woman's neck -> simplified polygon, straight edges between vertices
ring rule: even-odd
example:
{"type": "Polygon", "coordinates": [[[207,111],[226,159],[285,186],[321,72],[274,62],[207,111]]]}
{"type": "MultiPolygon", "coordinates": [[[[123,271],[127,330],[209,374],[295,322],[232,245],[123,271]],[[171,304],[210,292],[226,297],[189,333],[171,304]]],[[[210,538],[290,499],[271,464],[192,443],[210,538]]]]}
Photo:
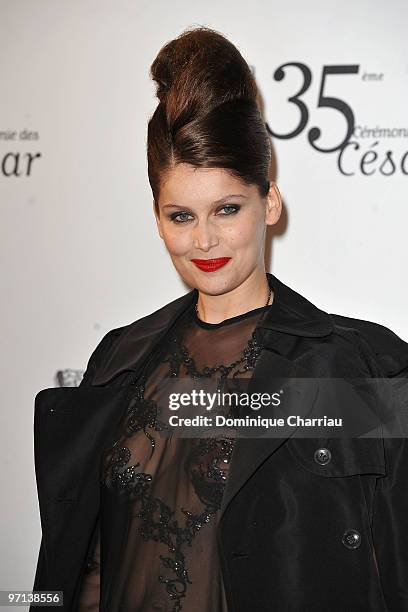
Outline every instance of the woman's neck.
{"type": "MultiPolygon", "coordinates": [[[[228,318],[234,317],[254,309],[267,305],[267,300],[270,290],[265,270],[257,270],[244,280],[240,285],[228,292],[220,295],[210,295],[200,291],[197,303],[198,313],[201,320],[210,323],[218,323],[228,318]]],[[[272,291],[268,304],[272,303],[274,295],[272,291]]]]}

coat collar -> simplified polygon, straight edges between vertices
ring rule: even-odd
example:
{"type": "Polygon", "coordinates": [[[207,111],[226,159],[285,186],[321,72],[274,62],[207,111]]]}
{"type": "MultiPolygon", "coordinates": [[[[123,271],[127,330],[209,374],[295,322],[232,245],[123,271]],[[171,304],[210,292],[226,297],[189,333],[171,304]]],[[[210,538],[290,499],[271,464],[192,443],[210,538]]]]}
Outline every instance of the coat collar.
{"type": "MultiPolygon", "coordinates": [[[[197,301],[198,295],[197,288],[164,306],[158,310],[124,327],[118,339],[111,347],[102,364],[97,370],[92,382],[92,386],[103,386],[108,384],[117,376],[125,372],[139,372],[145,360],[153,348],[159,345],[169,328],[184,311],[197,301]]],[[[274,301],[264,317],[256,327],[281,333],[277,334],[263,333],[263,345],[285,353],[298,336],[312,338],[326,336],[333,331],[333,322],[331,317],[328,313],[323,311],[281,281],[275,275],[266,272],[268,282],[274,293],[274,301]]]]}
{"type": "Polygon", "coordinates": [[[296,336],[313,337],[321,337],[330,334],[333,330],[333,323],[330,315],[316,306],[304,297],[286,285],[274,275],[267,272],[266,274],[268,279],[269,285],[274,291],[274,300],[272,306],[268,311],[264,319],[260,322],[259,327],[266,328],[296,336]]]}

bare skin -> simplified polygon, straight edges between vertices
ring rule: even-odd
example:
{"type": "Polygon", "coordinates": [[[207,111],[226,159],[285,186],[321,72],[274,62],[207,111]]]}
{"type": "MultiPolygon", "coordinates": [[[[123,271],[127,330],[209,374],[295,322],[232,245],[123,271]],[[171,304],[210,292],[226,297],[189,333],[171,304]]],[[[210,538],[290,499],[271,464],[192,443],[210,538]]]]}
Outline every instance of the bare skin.
{"type": "Polygon", "coordinates": [[[196,168],[188,164],[176,164],[162,179],[158,204],[159,214],[153,209],[159,233],[179,274],[189,286],[197,288],[199,292],[198,307],[200,319],[210,323],[218,323],[226,319],[265,305],[269,290],[265,272],[264,253],[266,226],[276,224],[282,212],[282,201],[277,185],[273,182],[266,197],[262,198],[256,185],[246,185],[225,169],[213,168],[196,168]],[[206,272],[198,268],[191,260],[195,258],[208,259],[229,256],[229,262],[218,270],[206,272]]]}

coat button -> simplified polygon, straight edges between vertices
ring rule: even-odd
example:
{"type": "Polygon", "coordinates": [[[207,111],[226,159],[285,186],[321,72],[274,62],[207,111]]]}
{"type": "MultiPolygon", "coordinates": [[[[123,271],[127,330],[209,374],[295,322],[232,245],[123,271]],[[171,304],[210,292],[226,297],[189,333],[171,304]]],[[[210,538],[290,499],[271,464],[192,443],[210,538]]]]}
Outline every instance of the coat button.
{"type": "Polygon", "coordinates": [[[342,538],[342,542],[346,547],[350,549],[354,549],[359,547],[361,543],[361,537],[360,533],[356,530],[354,529],[350,529],[345,532],[342,538]]]}
{"type": "Polygon", "coordinates": [[[325,448],[320,448],[315,451],[314,456],[314,460],[320,465],[325,465],[329,463],[331,459],[331,453],[329,449],[325,448]]]}

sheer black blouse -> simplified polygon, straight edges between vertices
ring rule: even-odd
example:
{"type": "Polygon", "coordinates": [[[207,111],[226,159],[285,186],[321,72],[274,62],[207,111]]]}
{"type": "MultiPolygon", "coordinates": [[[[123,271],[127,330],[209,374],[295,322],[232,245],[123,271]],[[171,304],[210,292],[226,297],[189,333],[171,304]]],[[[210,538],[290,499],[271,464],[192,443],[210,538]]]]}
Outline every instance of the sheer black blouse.
{"type": "Polygon", "coordinates": [[[178,319],[138,380],[118,436],[112,448],[106,449],[101,462],[101,499],[99,529],[92,565],[87,568],[81,588],[80,612],[96,610],[136,612],[227,612],[227,608],[217,551],[216,528],[234,445],[234,437],[222,436],[187,438],[161,434],[160,408],[170,395],[164,380],[176,377],[250,378],[261,349],[260,340],[255,329],[257,322],[269,307],[258,308],[215,324],[199,320],[193,305],[178,319]]]}

